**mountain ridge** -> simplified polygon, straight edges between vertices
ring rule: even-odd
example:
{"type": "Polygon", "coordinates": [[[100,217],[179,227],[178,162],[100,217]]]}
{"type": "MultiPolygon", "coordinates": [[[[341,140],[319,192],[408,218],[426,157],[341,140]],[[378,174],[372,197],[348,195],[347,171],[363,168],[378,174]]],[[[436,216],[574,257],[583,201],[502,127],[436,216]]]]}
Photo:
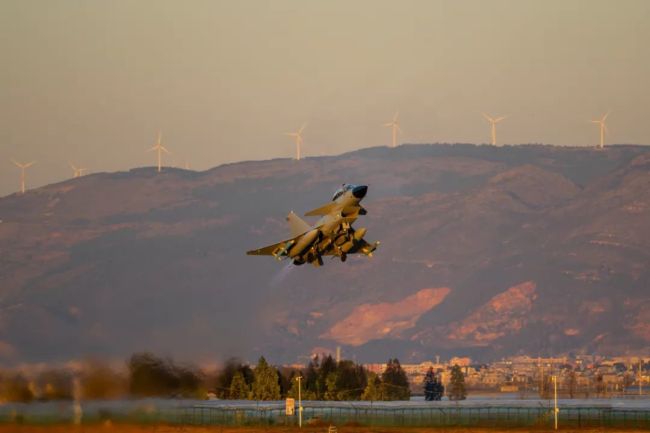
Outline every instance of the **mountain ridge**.
{"type": "Polygon", "coordinates": [[[367,362],[397,356],[407,362],[448,354],[467,354],[484,359],[519,353],[538,354],[647,351],[650,335],[643,306],[650,302],[650,149],[642,146],[611,146],[603,150],[530,145],[499,147],[458,144],[368,148],[336,156],[231,163],[201,172],[165,168],[159,175],[152,167],[116,173],[99,173],[0,198],[0,249],[4,252],[0,268],[0,363],[76,358],[83,355],[122,356],[137,350],[152,350],[187,358],[269,355],[271,359],[290,363],[314,350],[342,345],[345,353],[367,362]],[[364,204],[369,213],[355,224],[368,228],[368,239],[383,241],[373,260],[352,259],[344,264],[328,260],[322,269],[293,268],[269,259],[243,256],[245,250],[286,238],[285,216],[291,209],[300,214],[328,201],[335,187],[344,181],[370,185],[364,204]],[[371,326],[340,326],[360,311],[372,314],[378,304],[381,320],[394,324],[384,337],[371,326]],[[414,295],[430,288],[448,288],[442,299],[421,298],[426,309],[411,307],[414,295]],[[508,314],[490,304],[495,299],[504,304],[523,283],[525,297],[508,314]],[[517,326],[499,319],[500,315],[516,318],[517,326]],[[403,309],[413,308],[413,320],[403,316],[403,309]]]}

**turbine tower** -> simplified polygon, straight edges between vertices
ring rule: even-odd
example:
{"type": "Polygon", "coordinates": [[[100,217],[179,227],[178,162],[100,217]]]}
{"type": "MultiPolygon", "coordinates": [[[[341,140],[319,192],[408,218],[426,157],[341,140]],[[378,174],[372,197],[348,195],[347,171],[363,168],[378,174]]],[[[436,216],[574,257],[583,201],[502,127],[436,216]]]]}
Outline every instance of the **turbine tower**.
{"type": "Polygon", "coordinates": [[[607,128],[605,122],[610,113],[610,112],[605,113],[600,119],[595,120],[591,120],[592,123],[596,123],[599,124],[600,134],[600,143],[599,148],[602,149],[604,148],[604,138],[607,131],[607,128]]]}
{"type": "Polygon", "coordinates": [[[506,118],[508,116],[503,116],[495,118],[492,117],[484,113],[483,114],[484,118],[491,124],[491,144],[495,146],[496,146],[496,124],[500,122],[506,118]]]}
{"type": "Polygon", "coordinates": [[[157,142],[153,147],[148,150],[149,152],[152,151],[157,151],[157,171],[161,173],[162,161],[162,152],[164,152],[168,154],[170,154],[170,153],[161,143],[161,134],[159,131],[157,142]]]}
{"type": "Polygon", "coordinates": [[[27,163],[20,163],[12,159],[13,164],[17,166],[17,167],[21,169],[21,194],[25,194],[25,173],[26,169],[30,167],[34,164],[35,164],[35,161],[34,161],[27,163]]]}
{"type": "Polygon", "coordinates": [[[87,171],[87,168],[79,168],[74,165],[74,163],[70,162],[69,164],[73,171],[73,178],[77,178],[82,176],[84,171],[87,171]]]}
{"type": "Polygon", "coordinates": [[[396,112],[392,120],[393,121],[388,122],[383,125],[386,127],[391,127],[392,129],[392,143],[391,147],[396,147],[397,137],[397,131],[402,132],[401,128],[400,128],[398,120],[399,112],[396,112]]]}
{"type": "Polygon", "coordinates": [[[303,124],[301,128],[296,132],[293,132],[285,133],[285,135],[290,136],[295,138],[296,148],[296,160],[300,160],[301,158],[301,147],[303,143],[302,133],[306,126],[306,124],[303,124]]]}

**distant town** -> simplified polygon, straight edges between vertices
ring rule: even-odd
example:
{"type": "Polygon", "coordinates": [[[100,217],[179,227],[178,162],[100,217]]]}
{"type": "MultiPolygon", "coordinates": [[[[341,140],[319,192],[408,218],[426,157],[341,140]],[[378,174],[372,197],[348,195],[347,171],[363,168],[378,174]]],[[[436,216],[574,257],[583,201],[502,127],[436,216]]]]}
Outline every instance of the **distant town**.
{"type": "MultiPolygon", "coordinates": [[[[420,394],[427,372],[431,369],[437,374],[445,386],[449,385],[452,366],[457,365],[461,367],[465,377],[465,383],[468,393],[510,393],[516,398],[550,397],[553,392],[553,377],[557,378],[558,393],[566,398],[616,397],[624,395],[647,394],[650,383],[650,359],[637,356],[604,357],[600,356],[559,357],[547,358],[524,356],[517,356],[490,363],[478,363],[467,357],[454,357],[446,361],[437,360],[424,362],[417,364],[401,364],[409,380],[413,394],[420,394]]],[[[385,370],[385,364],[364,364],[367,370],[378,374],[385,370]]]]}

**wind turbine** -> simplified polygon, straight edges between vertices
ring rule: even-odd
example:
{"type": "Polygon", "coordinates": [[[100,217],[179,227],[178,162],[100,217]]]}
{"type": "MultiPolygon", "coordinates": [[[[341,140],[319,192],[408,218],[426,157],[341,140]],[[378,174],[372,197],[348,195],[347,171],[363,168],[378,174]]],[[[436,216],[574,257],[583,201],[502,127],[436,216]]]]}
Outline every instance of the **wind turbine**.
{"type": "Polygon", "coordinates": [[[79,168],[75,166],[71,161],[69,164],[73,171],[73,178],[77,178],[82,176],[84,171],[86,171],[89,169],[85,168],[79,168]]]}
{"type": "Polygon", "coordinates": [[[507,116],[503,116],[495,118],[492,117],[484,113],[482,113],[484,117],[487,121],[491,123],[491,143],[492,145],[496,145],[496,124],[507,118],[507,116]]]}
{"type": "Polygon", "coordinates": [[[607,132],[607,128],[605,122],[610,113],[611,112],[608,112],[602,116],[601,119],[595,120],[591,120],[592,123],[596,123],[599,124],[600,130],[600,143],[599,148],[602,149],[604,148],[604,141],[605,133],[607,132]]]}
{"type": "Polygon", "coordinates": [[[157,171],[161,173],[162,153],[163,152],[169,154],[171,153],[161,144],[161,134],[159,131],[157,142],[153,147],[148,150],[149,152],[152,151],[157,151],[157,171]]]}
{"type": "Polygon", "coordinates": [[[397,133],[397,131],[402,132],[401,128],[400,128],[398,120],[399,112],[396,112],[392,120],[392,121],[385,123],[383,126],[392,128],[392,146],[390,147],[396,147],[397,133]]]}
{"type": "Polygon", "coordinates": [[[17,167],[21,169],[21,194],[25,194],[25,170],[35,164],[35,161],[34,161],[27,163],[20,163],[12,159],[13,164],[17,166],[17,167]]]}
{"type": "Polygon", "coordinates": [[[290,136],[295,138],[296,148],[296,160],[300,160],[301,158],[301,147],[303,143],[302,133],[306,126],[306,124],[303,124],[301,128],[296,132],[293,132],[285,133],[285,135],[290,136]]]}

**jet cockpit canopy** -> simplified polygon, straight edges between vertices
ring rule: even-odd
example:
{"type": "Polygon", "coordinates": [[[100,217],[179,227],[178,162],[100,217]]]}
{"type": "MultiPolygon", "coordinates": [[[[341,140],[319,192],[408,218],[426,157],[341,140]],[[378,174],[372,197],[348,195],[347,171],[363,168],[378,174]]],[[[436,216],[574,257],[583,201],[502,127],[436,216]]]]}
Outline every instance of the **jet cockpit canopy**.
{"type": "Polygon", "coordinates": [[[342,184],[342,187],[337,190],[334,195],[332,199],[332,201],[333,201],[337,200],[340,196],[344,194],[345,192],[353,190],[356,186],[357,185],[349,184],[342,184]]]}

